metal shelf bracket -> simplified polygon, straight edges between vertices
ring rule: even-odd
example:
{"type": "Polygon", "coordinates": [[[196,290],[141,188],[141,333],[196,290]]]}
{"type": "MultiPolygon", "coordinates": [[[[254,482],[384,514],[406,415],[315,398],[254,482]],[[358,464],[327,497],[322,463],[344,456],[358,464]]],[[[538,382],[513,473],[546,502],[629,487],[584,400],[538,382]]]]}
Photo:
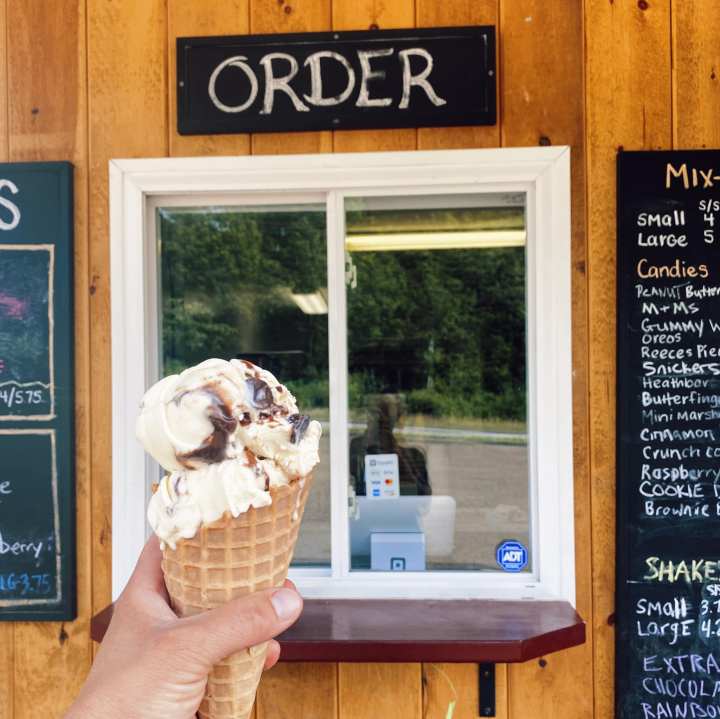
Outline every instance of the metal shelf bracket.
{"type": "Polygon", "coordinates": [[[496,712],[495,672],[495,663],[482,663],[478,665],[479,708],[479,717],[496,717],[496,712]]]}

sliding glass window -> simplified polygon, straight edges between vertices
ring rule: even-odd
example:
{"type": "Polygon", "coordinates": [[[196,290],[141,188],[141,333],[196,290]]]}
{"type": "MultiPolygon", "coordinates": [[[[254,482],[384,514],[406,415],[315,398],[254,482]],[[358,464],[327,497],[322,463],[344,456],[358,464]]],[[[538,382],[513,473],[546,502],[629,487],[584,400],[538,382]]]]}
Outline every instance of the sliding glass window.
{"type": "Polygon", "coordinates": [[[345,203],[347,282],[347,355],[348,359],[350,542],[352,570],[445,570],[502,571],[497,558],[498,548],[509,541],[521,545],[527,554],[514,569],[529,572],[532,564],[527,434],[526,243],[524,195],[516,194],[463,194],[348,198],[345,203]]]}
{"type": "Polygon", "coordinates": [[[526,257],[525,198],[518,193],[345,197],[343,264],[329,269],[345,278],[345,321],[329,333],[328,224],[325,203],[160,206],[156,215],[157,250],[159,374],[176,373],[210,356],[248,359],[272,371],[291,389],[303,411],[323,422],[320,462],[293,563],[297,567],[330,567],[332,554],[332,492],[348,495],[347,525],[333,531],[346,533],[350,570],[391,571],[453,570],[499,572],[498,547],[513,541],[527,552],[517,571],[531,572],[532,549],[527,417],[526,257]],[[346,392],[346,427],[330,423],[329,353],[344,344],[348,364],[340,369],[346,392]],[[344,462],[330,469],[331,428],[345,439],[344,462]]]}

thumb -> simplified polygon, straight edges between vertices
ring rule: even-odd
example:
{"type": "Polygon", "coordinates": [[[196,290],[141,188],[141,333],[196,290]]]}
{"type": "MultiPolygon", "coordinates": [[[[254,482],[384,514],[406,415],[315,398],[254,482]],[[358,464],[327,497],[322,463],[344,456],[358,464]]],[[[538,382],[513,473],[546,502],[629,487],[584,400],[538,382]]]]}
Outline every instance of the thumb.
{"type": "Polygon", "coordinates": [[[296,621],[302,609],[303,599],[294,589],[284,587],[262,591],[242,597],[210,611],[180,620],[175,629],[177,640],[189,647],[201,650],[210,667],[238,651],[263,643],[281,633],[296,621]]]}

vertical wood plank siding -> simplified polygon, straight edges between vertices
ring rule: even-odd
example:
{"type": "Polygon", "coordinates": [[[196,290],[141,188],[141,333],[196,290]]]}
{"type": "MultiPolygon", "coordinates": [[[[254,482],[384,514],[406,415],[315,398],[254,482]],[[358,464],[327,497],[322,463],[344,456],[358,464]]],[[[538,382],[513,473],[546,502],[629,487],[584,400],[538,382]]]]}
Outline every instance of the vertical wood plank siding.
{"type": "Polygon", "coordinates": [[[167,128],[168,132],[169,154],[176,157],[210,155],[245,155],[250,153],[250,138],[249,134],[192,136],[182,136],[177,133],[177,121],[176,38],[202,36],[248,34],[250,26],[249,0],[214,0],[210,2],[198,2],[198,0],[168,0],[168,115],[170,119],[167,128]]]}
{"type": "MultiPolygon", "coordinates": [[[[573,423],[576,557],[576,594],[578,611],[586,618],[592,615],[590,497],[588,466],[587,327],[587,288],[585,242],[582,34],[582,9],[580,4],[561,0],[519,0],[501,3],[500,84],[503,113],[501,128],[502,145],[507,147],[551,144],[571,146],[572,168],[573,423]]],[[[586,645],[536,661],[508,667],[509,719],[538,719],[592,717],[593,695],[587,688],[593,684],[592,635],[589,630],[586,645]]]]}
{"type": "MultiPolygon", "coordinates": [[[[382,718],[422,719],[422,677],[420,664],[364,663],[341,663],[338,680],[339,712],[340,719],[376,719],[382,718]]],[[[437,717],[445,717],[444,712],[437,717]]]]}
{"type": "Polygon", "coordinates": [[[256,704],[257,719],[296,719],[301,716],[310,719],[336,719],[338,715],[338,665],[334,663],[280,663],[266,673],[260,686],[256,704]]]}
{"type": "Polygon", "coordinates": [[[717,148],[720,144],[720,48],[715,30],[720,20],[720,6],[716,3],[676,2],[671,4],[672,13],[673,73],[673,135],[675,148],[717,148]]]}
{"type": "MultiPolygon", "coordinates": [[[[714,32],[720,12],[712,3],[654,0],[648,3],[565,0],[213,0],[71,0],[18,2],[0,1],[0,161],[66,159],[75,163],[78,579],[79,619],[72,623],[0,623],[0,719],[60,718],[90,666],[93,649],[88,634],[89,618],[109,602],[111,586],[111,454],[110,291],[108,225],[108,160],[114,157],[214,155],[514,146],[570,144],[573,152],[573,361],[577,587],[578,608],[589,624],[587,645],[522,666],[497,667],[497,716],[502,719],[611,719],[613,695],[615,278],[615,154],[618,148],[717,147],[720,142],[720,56],[714,32]],[[175,130],[175,38],[179,36],[456,25],[494,23],[498,30],[498,123],[495,127],[180,137],[175,130]]],[[[455,719],[477,718],[477,668],[471,664],[286,664],[267,673],[259,696],[255,719],[445,719],[449,702],[456,698],[455,719]]]]}
{"type": "Polygon", "coordinates": [[[615,483],[615,158],[618,148],[633,149],[671,148],[672,144],[670,23],[670,0],[659,0],[651,3],[606,3],[586,2],[585,7],[585,32],[588,273],[589,331],[590,463],[592,515],[593,621],[595,718],[613,717],[614,632],[612,626],[614,609],[615,483]]]}
{"type": "Polygon", "coordinates": [[[92,645],[87,636],[91,614],[91,525],[88,404],[89,390],[89,338],[87,282],[88,260],[87,209],[87,179],[88,175],[85,16],[85,0],[63,0],[48,6],[40,3],[7,3],[7,83],[9,98],[7,157],[10,161],[40,161],[66,159],[75,164],[75,311],[77,398],[76,406],[77,466],[77,535],[78,619],[71,623],[17,623],[14,628],[14,667],[8,673],[0,666],[0,673],[14,674],[14,718],[21,719],[52,715],[67,708],[80,688],[92,661],[92,645]],[[57,68],[57,73],[49,73],[47,68],[57,68]]]}
{"type": "Polygon", "coordinates": [[[164,0],[125,0],[119,3],[106,0],[87,0],[88,18],[89,159],[90,167],[89,218],[90,238],[90,294],[91,384],[90,395],[92,439],[91,445],[93,584],[92,606],[95,613],[107,605],[111,597],[111,439],[111,353],[108,203],[108,163],[111,158],[168,155],[167,89],[167,9],[164,0]]]}

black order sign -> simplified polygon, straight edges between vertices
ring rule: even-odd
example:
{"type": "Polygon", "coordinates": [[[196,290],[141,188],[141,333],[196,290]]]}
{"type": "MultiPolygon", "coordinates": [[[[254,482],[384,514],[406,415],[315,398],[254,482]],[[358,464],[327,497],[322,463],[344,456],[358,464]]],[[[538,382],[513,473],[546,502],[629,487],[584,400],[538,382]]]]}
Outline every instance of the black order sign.
{"type": "Polygon", "coordinates": [[[177,38],[177,76],[178,130],[180,134],[197,134],[432,126],[487,125],[496,123],[495,31],[493,26],[478,26],[365,32],[342,32],[191,38],[177,38]]]}
{"type": "Polygon", "coordinates": [[[677,151],[669,152],[622,152],[618,157],[617,493],[616,700],[618,719],[654,719],[682,717],[720,717],[720,151],[677,151]]]}

